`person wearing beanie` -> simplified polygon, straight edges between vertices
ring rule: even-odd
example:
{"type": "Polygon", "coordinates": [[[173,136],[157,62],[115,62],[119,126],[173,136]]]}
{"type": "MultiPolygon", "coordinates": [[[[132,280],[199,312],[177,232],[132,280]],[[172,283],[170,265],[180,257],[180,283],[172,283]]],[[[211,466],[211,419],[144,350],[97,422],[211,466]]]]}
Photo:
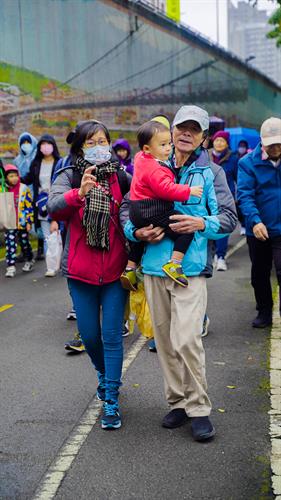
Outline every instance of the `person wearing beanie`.
{"type": "Polygon", "coordinates": [[[16,214],[16,228],[7,230],[5,232],[6,259],[7,267],[5,276],[12,279],[16,273],[16,266],[15,268],[16,257],[17,241],[19,242],[25,263],[22,269],[25,272],[29,272],[33,269],[34,263],[32,249],[29,240],[28,234],[31,229],[33,221],[33,215],[32,198],[30,190],[26,185],[20,182],[19,172],[16,166],[12,164],[5,165],[5,174],[7,190],[14,194],[14,202],[16,214]]]}
{"type": "Polygon", "coordinates": [[[281,283],[281,219],[280,215],[281,197],[281,117],[271,117],[263,122],[260,132],[261,141],[254,150],[239,160],[238,169],[238,203],[246,222],[246,234],[251,264],[251,283],[254,290],[257,311],[258,315],[252,322],[252,326],[256,328],[264,328],[272,325],[272,312],[273,304],[271,282],[272,263],[274,262],[279,288],[279,309],[281,315],[281,299],[280,295],[281,283]]]}
{"type": "MultiPolygon", "coordinates": [[[[230,139],[230,134],[226,131],[222,130],[216,132],[213,137],[213,148],[210,152],[211,161],[222,167],[226,175],[228,185],[232,194],[235,200],[235,196],[237,177],[237,166],[238,160],[235,154],[231,150],[229,145],[230,139]]],[[[216,267],[217,271],[227,271],[226,256],[229,236],[228,236],[216,241],[216,253],[214,263],[216,267]]]]}

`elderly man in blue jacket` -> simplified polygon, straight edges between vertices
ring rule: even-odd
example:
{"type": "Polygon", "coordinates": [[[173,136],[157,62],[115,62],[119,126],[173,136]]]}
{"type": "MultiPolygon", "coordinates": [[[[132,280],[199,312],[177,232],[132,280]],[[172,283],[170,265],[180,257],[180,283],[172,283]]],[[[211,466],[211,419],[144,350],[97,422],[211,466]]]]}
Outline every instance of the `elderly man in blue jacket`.
{"type": "Polygon", "coordinates": [[[246,221],[246,228],[247,240],[252,267],[251,272],[251,282],[254,290],[258,314],[252,323],[252,327],[263,328],[272,325],[272,310],[273,304],[270,277],[272,266],[274,260],[279,287],[281,287],[281,118],[271,117],[263,122],[260,133],[262,142],[250,153],[245,156],[239,161],[238,172],[238,202],[242,213],[246,221]]]}
{"type": "MultiPolygon", "coordinates": [[[[189,278],[188,288],[182,288],[164,276],[162,266],[171,256],[173,249],[173,241],[164,236],[163,228],[148,227],[140,229],[135,229],[129,220],[125,224],[125,233],[128,238],[134,241],[142,240],[147,242],[142,261],[146,295],[151,314],[158,355],[165,380],[165,394],[171,410],[163,419],[162,425],[167,428],[176,428],[185,423],[190,416],[192,433],[195,440],[204,441],[214,436],[215,430],[209,418],[211,410],[211,403],[208,396],[205,372],[205,356],[201,334],[207,299],[206,278],[212,275],[211,240],[220,238],[233,231],[237,221],[234,200],[228,187],[225,174],[222,168],[210,161],[208,153],[201,147],[208,133],[209,121],[208,113],[202,108],[195,106],[182,106],[177,113],[173,122],[173,151],[170,157],[168,166],[173,170],[177,183],[203,185],[203,194],[201,200],[196,200],[192,196],[187,202],[175,203],[175,208],[182,213],[171,217],[171,228],[180,233],[194,233],[194,238],[183,260],[183,270],[189,278]]],[[[122,224],[127,220],[121,210],[122,224]]]]}

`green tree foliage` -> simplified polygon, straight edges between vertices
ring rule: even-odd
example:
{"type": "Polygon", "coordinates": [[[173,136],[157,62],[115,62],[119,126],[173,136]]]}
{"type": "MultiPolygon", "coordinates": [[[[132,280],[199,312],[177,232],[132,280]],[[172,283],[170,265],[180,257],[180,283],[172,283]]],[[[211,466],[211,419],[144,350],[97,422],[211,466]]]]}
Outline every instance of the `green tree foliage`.
{"type": "MultiPolygon", "coordinates": [[[[272,30],[268,32],[267,37],[272,39],[276,39],[276,46],[281,48],[281,0],[270,0],[273,2],[277,3],[278,6],[269,19],[269,24],[273,26],[272,30]]],[[[255,7],[258,4],[258,0],[248,0],[251,5],[255,7]]]]}
{"type": "Polygon", "coordinates": [[[277,47],[281,47],[281,0],[277,0],[277,2],[279,6],[276,10],[271,16],[269,20],[269,24],[273,26],[273,28],[267,35],[268,38],[276,39],[276,43],[277,47]]]}

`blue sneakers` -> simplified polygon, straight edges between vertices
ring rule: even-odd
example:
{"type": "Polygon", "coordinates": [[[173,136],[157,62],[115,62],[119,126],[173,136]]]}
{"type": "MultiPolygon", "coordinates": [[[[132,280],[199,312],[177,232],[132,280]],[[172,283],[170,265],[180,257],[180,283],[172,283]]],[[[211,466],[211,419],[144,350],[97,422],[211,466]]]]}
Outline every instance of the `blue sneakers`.
{"type": "Polygon", "coordinates": [[[193,437],[196,441],[205,441],[211,438],[215,435],[215,429],[212,424],[208,416],[205,416],[201,417],[192,417],[191,422],[191,429],[193,437]]]}
{"type": "Polygon", "coordinates": [[[101,425],[102,429],[108,429],[106,430],[116,429],[120,428],[122,424],[120,415],[119,410],[118,402],[106,401],[103,406],[103,413],[101,421],[101,425]]]}

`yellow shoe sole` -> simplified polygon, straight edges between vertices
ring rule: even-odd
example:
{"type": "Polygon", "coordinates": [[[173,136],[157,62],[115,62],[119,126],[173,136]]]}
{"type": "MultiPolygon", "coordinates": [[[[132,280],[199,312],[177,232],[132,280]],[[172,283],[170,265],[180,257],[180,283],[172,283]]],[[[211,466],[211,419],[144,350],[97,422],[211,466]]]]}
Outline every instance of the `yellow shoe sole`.
{"type": "Polygon", "coordinates": [[[164,268],[164,267],[163,265],[162,269],[169,278],[170,278],[176,283],[182,287],[185,288],[189,285],[187,284],[189,283],[185,284],[177,280],[169,271],[164,268]]]}

